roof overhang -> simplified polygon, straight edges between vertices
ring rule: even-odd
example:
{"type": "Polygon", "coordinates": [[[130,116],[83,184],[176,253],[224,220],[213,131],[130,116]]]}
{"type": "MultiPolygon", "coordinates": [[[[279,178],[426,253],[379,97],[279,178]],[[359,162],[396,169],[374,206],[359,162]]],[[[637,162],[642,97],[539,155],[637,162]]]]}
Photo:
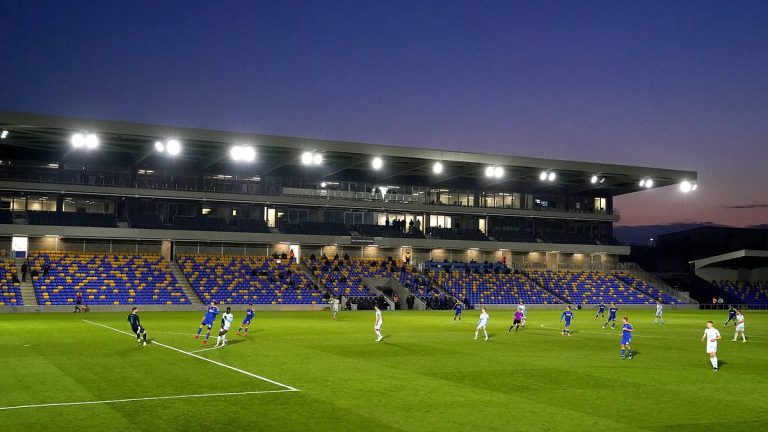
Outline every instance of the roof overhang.
{"type": "Polygon", "coordinates": [[[706,267],[733,268],[743,268],[750,269],[768,267],[768,250],[741,250],[697,260],[691,262],[696,270],[706,267]]]}

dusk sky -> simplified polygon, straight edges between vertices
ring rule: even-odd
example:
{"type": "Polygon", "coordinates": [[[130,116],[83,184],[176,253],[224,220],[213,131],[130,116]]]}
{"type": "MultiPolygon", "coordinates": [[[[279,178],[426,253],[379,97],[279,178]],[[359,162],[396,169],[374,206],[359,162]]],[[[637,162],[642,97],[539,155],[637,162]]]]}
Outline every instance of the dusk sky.
{"type": "Polygon", "coordinates": [[[768,1],[660,1],[526,1],[404,1],[278,1],[170,2],[0,0],[0,110],[29,112],[374,143],[694,170],[699,172],[699,191],[683,196],[675,186],[617,198],[623,225],[710,222],[743,227],[768,222],[768,1]]]}

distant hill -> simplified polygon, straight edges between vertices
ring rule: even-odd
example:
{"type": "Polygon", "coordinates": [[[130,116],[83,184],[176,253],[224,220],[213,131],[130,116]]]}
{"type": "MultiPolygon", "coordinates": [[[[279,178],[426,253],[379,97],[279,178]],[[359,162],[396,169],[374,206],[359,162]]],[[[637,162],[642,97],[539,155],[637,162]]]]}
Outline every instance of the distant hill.
{"type": "Polygon", "coordinates": [[[622,242],[631,245],[649,245],[651,237],[655,239],[660,235],[706,226],[716,226],[716,224],[708,222],[702,222],[700,223],[681,223],[661,225],[622,226],[618,226],[614,227],[614,236],[622,242]]]}

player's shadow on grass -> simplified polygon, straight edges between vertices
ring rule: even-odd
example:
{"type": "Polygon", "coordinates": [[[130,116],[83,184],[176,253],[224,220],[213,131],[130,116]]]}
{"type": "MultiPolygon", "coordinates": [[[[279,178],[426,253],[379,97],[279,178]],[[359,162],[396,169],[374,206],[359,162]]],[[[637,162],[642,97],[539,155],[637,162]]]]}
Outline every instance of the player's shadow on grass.
{"type": "Polygon", "coordinates": [[[245,341],[244,339],[240,339],[230,340],[228,338],[226,346],[227,345],[228,346],[241,343],[245,341]]]}

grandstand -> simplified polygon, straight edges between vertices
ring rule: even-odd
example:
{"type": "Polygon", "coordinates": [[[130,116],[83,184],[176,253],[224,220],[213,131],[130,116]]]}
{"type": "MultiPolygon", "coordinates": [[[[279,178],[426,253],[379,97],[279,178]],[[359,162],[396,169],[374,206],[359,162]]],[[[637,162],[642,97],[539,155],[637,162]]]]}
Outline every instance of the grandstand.
{"type": "Polygon", "coordinates": [[[212,300],[227,304],[246,304],[250,303],[264,305],[303,304],[316,304],[321,302],[321,293],[312,283],[306,273],[298,269],[298,265],[284,260],[263,257],[197,256],[181,256],[177,258],[180,267],[198,296],[207,303],[212,300]]]}
{"type": "Polygon", "coordinates": [[[603,302],[608,303],[613,302],[619,304],[650,304],[656,302],[653,298],[642,292],[628,287],[613,275],[602,272],[552,271],[535,271],[530,274],[535,282],[555,294],[569,303],[580,304],[598,304],[603,302]]]}
{"type": "Polygon", "coordinates": [[[0,262],[0,306],[21,306],[24,304],[21,295],[18,282],[14,282],[13,277],[15,273],[15,267],[12,260],[3,259],[0,262]]]}
{"type": "Polygon", "coordinates": [[[32,288],[39,306],[69,305],[80,288],[91,305],[150,304],[160,306],[190,306],[213,299],[232,304],[256,303],[264,307],[320,308],[329,295],[359,299],[411,295],[424,301],[437,297],[465,296],[475,305],[586,303],[611,300],[642,305],[656,298],[675,304],[684,296],[637,273],[619,274],[619,259],[631,251],[613,238],[613,225],[621,217],[612,204],[615,196],[696,180],[696,172],[634,166],[482,154],[261,135],[18,113],[0,112],[0,127],[7,131],[0,169],[0,246],[10,258],[5,277],[29,255],[35,272],[47,263],[49,273],[35,278],[28,288],[4,284],[4,304],[25,305],[20,293],[32,288]],[[168,139],[179,142],[179,154],[158,151],[168,139]],[[91,147],[78,146],[75,136],[88,137],[91,147]],[[298,261],[286,265],[292,251],[298,261]],[[242,150],[243,143],[252,143],[253,150],[242,150]],[[327,258],[341,253],[352,258],[327,258]],[[456,265],[447,274],[444,264],[456,265]]]}
{"type": "Polygon", "coordinates": [[[49,252],[32,253],[29,260],[32,267],[43,269],[41,274],[33,280],[38,303],[42,305],[74,305],[78,293],[82,294],[85,304],[94,305],[164,304],[169,305],[190,304],[190,300],[181,288],[176,278],[169,270],[167,262],[158,255],[131,256],[125,255],[49,252]]]}

